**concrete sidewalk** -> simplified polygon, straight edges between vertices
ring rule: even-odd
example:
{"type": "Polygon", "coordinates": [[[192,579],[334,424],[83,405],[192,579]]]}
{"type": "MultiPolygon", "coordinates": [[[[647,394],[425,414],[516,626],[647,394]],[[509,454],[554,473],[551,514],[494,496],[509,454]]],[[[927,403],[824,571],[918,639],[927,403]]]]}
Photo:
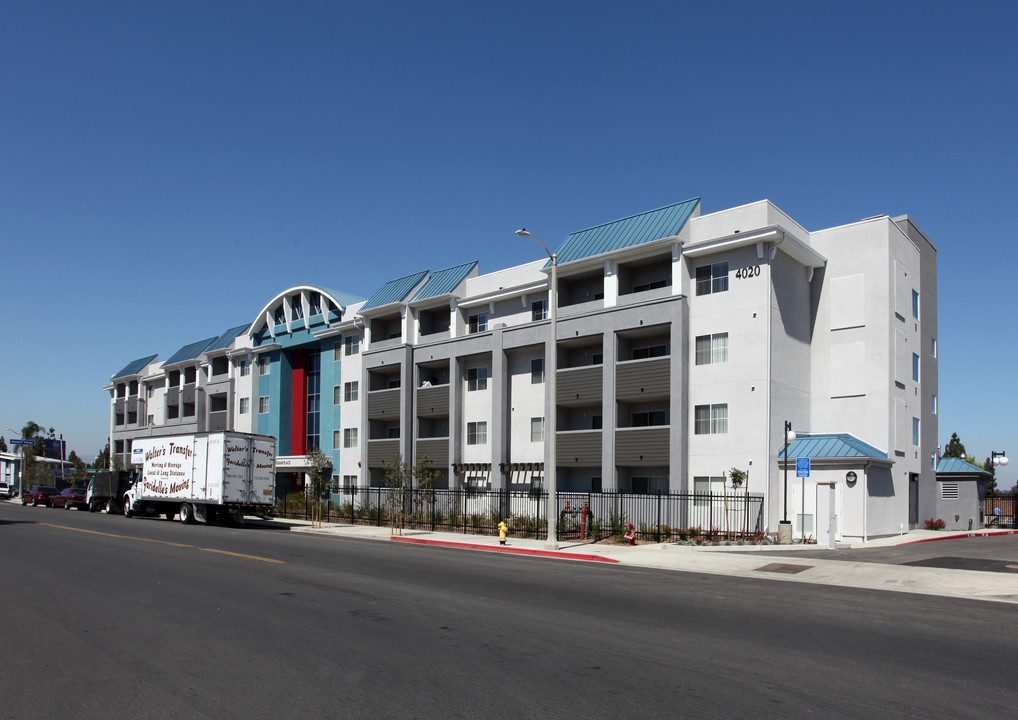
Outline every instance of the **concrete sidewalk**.
{"type": "MultiPolygon", "coordinates": [[[[407,529],[394,536],[388,527],[330,524],[317,528],[301,521],[286,520],[292,531],[340,537],[364,538],[414,544],[598,563],[618,564],[683,572],[707,573],[750,578],[831,585],[1013,603],[1018,604],[1018,574],[810,558],[780,557],[795,553],[796,549],[817,550],[817,545],[722,546],[703,547],[669,544],[641,544],[636,546],[562,542],[556,550],[547,549],[543,540],[509,538],[507,546],[500,546],[497,537],[407,529]]],[[[976,531],[960,533],[946,533],[942,531],[916,530],[902,535],[849,545],[854,548],[885,547],[911,543],[990,535],[1016,534],[1016,531],[976,531]]]]}

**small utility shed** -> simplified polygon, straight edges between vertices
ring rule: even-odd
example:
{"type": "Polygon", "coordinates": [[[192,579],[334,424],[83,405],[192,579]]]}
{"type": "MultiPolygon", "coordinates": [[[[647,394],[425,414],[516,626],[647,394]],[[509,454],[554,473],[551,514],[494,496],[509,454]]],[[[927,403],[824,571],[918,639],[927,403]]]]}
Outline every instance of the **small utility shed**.
{"type": "Polygon", "coordinates": [[[784,444],[778,450],[779,468],[784,474],[787,463],[789,519],[793,521],[793,534],[797,537],[804,531],[801,524],[805,524],[805,534],[822,543],[826,538],[829,515],[833,509],[835,539],[864,540],[874,537],[899,533],[908,506],[907,489],[899,493],[894,486],[892,471],[893,461],[883,452],[848,433],[800,433],[788,447],[788,460],[784,455],[784,444]],[[810,477],[805,479],[796,477],[796,458],[810,458],[810,477]]]}
{"type": "Polygon", "coordinates": [[[959,458],[945,457],[939,460],[936,471],[937,487],[936,503],[937,517],[932,519],[942,519],[946,524],[946,530],[970,530],[984,527],[984,505],[986,482],[990,480],[991,474],[984,469],[959,458]]]}

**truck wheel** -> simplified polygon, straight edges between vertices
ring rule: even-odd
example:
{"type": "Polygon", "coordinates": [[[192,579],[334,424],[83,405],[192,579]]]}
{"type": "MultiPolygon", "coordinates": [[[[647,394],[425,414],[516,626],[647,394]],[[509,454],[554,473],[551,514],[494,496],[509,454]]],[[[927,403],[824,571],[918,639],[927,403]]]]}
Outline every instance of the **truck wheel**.
{"type": "Polygon", "coordinates": [[[134,513],[132,511],[130,498],[127,496],[125,496],[124,501],[124,516],[128,518],[132,517],[134,513]]]}
{"type": "Polygon", "coordinates": [[[107,501],[105,508],[105,512],[108,514],[117,514],[117,509],[112,499],[107,501]]]}
{"type": "Polygon", "coordinates": [[[191,524],[194,520],[194,511],[192,506],[188,503],[182,503],[179,512],[181,524],[191,524]]]}

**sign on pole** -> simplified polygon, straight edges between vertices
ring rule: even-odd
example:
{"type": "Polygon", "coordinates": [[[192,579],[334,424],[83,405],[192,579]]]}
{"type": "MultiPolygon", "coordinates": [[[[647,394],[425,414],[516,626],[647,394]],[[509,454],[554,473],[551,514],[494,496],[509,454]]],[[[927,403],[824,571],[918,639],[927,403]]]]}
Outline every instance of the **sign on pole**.
{"type": "Polygon", "coordinates": [[[810,457],[796,457],[796,477],[805,478],[810,476],[810,457]]]}

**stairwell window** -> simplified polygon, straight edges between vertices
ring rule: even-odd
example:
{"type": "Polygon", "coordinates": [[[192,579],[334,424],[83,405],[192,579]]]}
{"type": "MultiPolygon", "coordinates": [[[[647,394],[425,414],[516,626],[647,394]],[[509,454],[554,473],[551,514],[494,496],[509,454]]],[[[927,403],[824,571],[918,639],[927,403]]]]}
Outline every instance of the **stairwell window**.
{"type": "Polygon", "coordinates": [[[467,426],[467,445],[483,445],[487,444],[487,423],[483,421],[481,422],[469,422],[467,426]]]}
{"type": "Polygon", "coordinates": [[[695,272],[696,294],[697,296],[715,293],[724,292],[728,290],[728,276],[729,270],[727,261],[697,267],[695,272]]]}
{"type": "Polygon", "coordinates": [[[728,362],[728,332],[695,337],[695,365],[701,365],[723,363],[728,362]]]}
{"type": "Polygon", "coordinates": [[[479,367],[477,368],[469,368],[467,372],[467,391],[473,391],[486,390],[488,385],[488,367],[479,367]]]}
{"type": "Polygon", "coordinates": [[[715,434],[726,434],[728,430],[728,409],[727,404],[714,404],[710,405],[699,405],[694,408],[694,431],[696,435],[715,434]]]}
{"type": "Polygon", "coordinates": [[[357,447],[358,441],[358,428],[347,428],[343,430],[343,448],[350,448],[357,447]]]}

